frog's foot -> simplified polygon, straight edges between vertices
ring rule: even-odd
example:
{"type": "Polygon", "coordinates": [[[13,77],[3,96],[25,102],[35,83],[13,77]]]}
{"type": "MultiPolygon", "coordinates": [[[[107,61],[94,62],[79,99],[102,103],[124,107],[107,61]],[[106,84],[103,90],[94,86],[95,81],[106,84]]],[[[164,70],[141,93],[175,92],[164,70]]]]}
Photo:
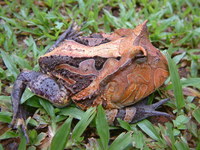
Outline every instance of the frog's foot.
{"type": "Polygon", "coordinates": [[[169,118],[173,118],[172,117],[171,115],[164,112],[157,111],[154,109],[156,109],[160,106],[168,101],[170,99],[164,99],[156,103],[150,105],[146,105],[147,100],[148,102],[148,97],[146,98],[140,102],[134,105],[134,106],[122,108],[123,109],[118,109],[106,110],[106,114],[108,122],[111,125],[117,125],[118,123],[117,118],[119,118],[129,123],[135,123],[149,117],[154,116],[164,116],[169,118]]]}
{"type": "Polygon", "coordinates": [[[144,101],[144,102],[140,102],[133,106],[132,107],[136,108],[136,112],[133,118],[130,123],[135,123],[149,117],[154,116],[164,116],[168,118],[172,118],[172,115],[169,114],[164,112],[156,111],[157,108],[162,105],[168,101],[169,101],[169,98],[164,99],[159,101],[155,103],[150,105],[146,105],[145,102],[145,101],[149,100],[148,99],[147,97],[144,101]]]}
{"type": "Polygon", "coordinates": [[[14,128],[12,129],[17,129],[19,127],[22,131],[24,136],[25,136],[27,144],[28,142],[29,144],[29,137],[27,131],[27,127],[25,121],[27,117],[27,113],[23,107],[22,105],[19,105],[17,114],[14,114],[13,117],[12,122],[11,122],[9,127],[14,128]]]}
{"type": "Polygon", "coordinates": [[[66,39],[67,40],[72,40],[77,37],[81,35],[83,33],[81,32],[80,31],[80,27],[74,23],[72,23],[68,28],[66,31],[61,34],[56,42],[48,49],[46,53],[50,52],[60,44],[60,43],[66,39]]]}
{"type": "Polygon", "coordinates": [[[79,26],[75,23],[72,23],[67,30],[63,33],[61,35],[55,43],[57,45],[61,42],[66,39],[67,40],[72,40],[72,39],[77,37],[81,35],[83,33],[81,32],[80,31],[81,26],[79,26]]]}

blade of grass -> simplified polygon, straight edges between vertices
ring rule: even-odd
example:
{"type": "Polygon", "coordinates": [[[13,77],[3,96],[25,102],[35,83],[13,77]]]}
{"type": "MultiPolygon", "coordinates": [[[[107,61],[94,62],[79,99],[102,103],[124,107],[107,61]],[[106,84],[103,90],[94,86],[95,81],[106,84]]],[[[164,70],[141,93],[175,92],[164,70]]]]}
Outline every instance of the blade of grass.
{"type": "Polygon", "coordinates": [[[109,150],[120,150],[125,149],[130,143],[131,145],[132,139],[132,137],[131,132],[127,132],[129,133],[122,133],[115,139],[111,145],[110,144],[109,150]]]}
{"type": "Polygon", "coordinates": [[[0,122],[9,123],[11,122],[11,113],[7,112],[0,112],[0,122]]]}
{"type": "Polygon", "coordinates": [[[138,131],[135,131],[133,135],[134,143],[135,147],[139,149],[143,149],[143,148],[145,144],[144,135],[141,131],[137,130],[138,131]]]}
{"type": "Polygon", "coordinates": [[[0,140],[6,140],[4,139],[14,138],[18,136],[18,134],[12,131],[6,131],[8,132],[4,132],[0,137],[0,140]]]}
{"type": "Polygon", "coordinates": [[[76,107],[65,107],[67,108],[62,108],[59,114],[61,115],[70,116],[71,116],[77,119],[81,120],[82,116],[83,118],[84,113],[85,112],[81,110],[76,107]]]}
{"type": "Polygon", "coordinates": [[[177,129],[186,129],[186,124],[190,121],[189,117],[188,117],[184,115],[181,115],[177,116],[175,120],[172,121],[174,125],[177,129]]]}
{"type": "Polygon", "coordinates": [[[51,103],[46,100],[45,100],[41,98],[39,98],[39,102],[45,110],[49,115],[51,118],[51,125],[53,133],[57,132],[56,131],[56,119],[55,115],[54,108],[51,103]]]}
{"type": "Polygon", "coordinates": [[[74,128],[73,132],[72,133],[72,139],[74,139],[76,141],[81,141],[81,136],[82,134],[93,119],[94,118],[96,113],[95,108],[89,108],[84,114],[82,118],[81,119],[74,128]]]}
{"type": "Polygon", "coordinates": [[[187,144],[188,143],[186,143],[182,141],[177,141],[175,144],[176,149],[179,150],[189,150],[190,149],[187,144]]]}
{"type": "Polygon", "coordinates": [[[9,71],[12,73],[15,78],[17,78],[17,76],[19,73],[19,71],[16,67],[15,63],[13,62],[11,57],[2,50],[0,48],[1,55],[4,62],[9,71]]]}
{"type": "Polygon", "coordinates": [[[181,83],[183,87],[190,86],[192,86],[200,89],[200,78],[189,78],[185,79],[181,79],[181,83]]]}
{"type": "Polygon", "coordinates": [[[167,52],[165,52],[166,57],[167,57],[169,68],[170,76],[173,88],[174,93],[176,100],[176,106],[178,109],[179,110],[185,106],[185,103],[183,95],[182,88],[180,81],[180,78],[178,72],[177,67],[174,62],[171,58],[167,52]]]}
{"type": "Polygon", "coordinates": [[[193,59],[191,62],[191,77],[197,77],[198,75],[198,64],[199,64],[197,60],[199,59],[195,60],[193,59]]]}
{"type": "Polygon", "coordinates": [[[26,150],[26,140],[25,136],[22,136],[20,142],[18,149],[19,150],[26,150]]]}
{"type": "Polygon", "coordinates": [[[183,52],[183,53],[174,57],[173,60],[175,63],[176,64],[178,64],[183,57],[185,56],[186,52],[183,52]]]}
{"type": "Polygon", "coordinates": [[[34,96],[34,93],[31,92],[30,89],[26,88],[22,96],[21,100],[21,104],[23,104],[25,101],[34,96]]]}
{"type": "Polygon", "coordinates": [[[35,141],[38,135],[36,130],[34,129],[30,130],[29,131],[29,136],[30,142],[31,144],[35,143],[35,141]]]}
{"type": "Polygon", "coordinates": [[[167,122],[166,125],[167,129],[167,133],[166,131],[168,137],[169,137],[171,144],[171,146],[172,150],[176,150],[175,145],[174,147],[175,139],[173,132],[173,125],[171,123],[167,122]]]}
{"type": "Polygon", "coordinates": [[[3,146],[2,145],[1,143],[0,145],[0,150],[4,150],[3,146]]]}
{"type": "Polygon", "coordinates": [[[195,110],[194,110],[192,114],[195,119],[196,119],[199,124],[200,124],[200,108],[199,108],[195,110]]]}
{"type": "Polygon", "coordinates": [[[14,58],[14,62],[18,65],[21,67],[19,68],[25,68],[31,70],[32,68],[30,64],[29,65],[29,61],[16,55],[12,55],[12,58],[14,58]]]}
{"type": "Polygon", "coordinates": [[[129,131],[133,130],[131,129],[131,125],[127,122],[122,120],[119,118],[117,118],[118,121],[121,127],[128,131],[129,131]]]}
{"type": "Polygon", "coordinates": [[[148,121],[148,120],[144,120],[136,124],[140,127],[141,131],[142,130],[153,139],[157,141],[161,141],[159,142],[164,143],[160,136],[158,132],[154,127],[151,122],[148,121]]]}
{"type": "Polygon", "coordinates": [[[42,106],[50,116],[53,121],[55,118],[54,108],[53,108],[52,104],[51,104],[46,100],[44,100],[40,98],[40,101],[39,101],[42,106]]]}
{"type": "Polygon", "coordinates": [[[107,121],[105,112],[101,105],[100,106],[99,104],[98,109],[96,120],[96,126],[98,134],[100,137],[100,141],[103,148],[105,150],[108,148],[109,138],[110,140],[109,127],[107,121]]]}
{"type": "Polygon", "coordinates": [[[72,119],[73,118],[69,117],[60,128],[56,133],[53,138],[52,141],[51,145],[50,150],[63,150],[65,147],[68,140],[70,134],[71,126],[72,119]]]}
{"type": "Polygon", "coordinates": [[[48,133],[41,132],[37,137],[35,141],[34,145],[39,146],[44,139],[46,138],[47,134],[48,133]]]}

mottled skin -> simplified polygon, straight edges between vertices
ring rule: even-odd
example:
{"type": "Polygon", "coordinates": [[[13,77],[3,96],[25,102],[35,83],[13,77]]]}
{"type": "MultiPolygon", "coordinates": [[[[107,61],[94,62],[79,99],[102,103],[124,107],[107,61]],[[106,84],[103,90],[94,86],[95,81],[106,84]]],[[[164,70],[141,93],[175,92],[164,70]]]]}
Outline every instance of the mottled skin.
{"type": "Polygon", "coordinates": [[[12,124],[15,124],[17,119],[20,118],[20,99],[26,87],[30,88],[33,93],[48,100],[57,106],[62,107],[66,106],[72,101],[79,107],[84,110],[92,106],[102,104],[106,111],[108,121],[111,125],[117,123],[116,118],[120,118],[130,123],[136,122],[150,116],[159,115],[169,116],[168,114],[161,112],[155,111],[156,108],[167,101],[168,99],[163,100],[153,105],[144,105],[142,102],[134,106],[131,105],[145,98],[161,86],[168,76],[168,66],[165,58],[160,51],[153,46],[148,38],[146,22],[145,22],[134,29],[120,29],[110,34],[100,33],[91,35],[87,37],[80,36],[78,32],[71,27],[65,32],[61,36],[47,53],[39,58],[40,72],[30,71],[24,71],[20,73],[14,85],[11,97],[12,97],[13,111],[13,119],[12,124]]]}

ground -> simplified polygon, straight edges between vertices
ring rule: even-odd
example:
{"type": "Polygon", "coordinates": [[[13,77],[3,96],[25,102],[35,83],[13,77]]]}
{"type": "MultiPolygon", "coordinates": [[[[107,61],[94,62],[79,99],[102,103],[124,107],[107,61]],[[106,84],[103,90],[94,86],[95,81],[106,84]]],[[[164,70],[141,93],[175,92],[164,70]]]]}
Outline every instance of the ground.
{"type": "Polygon", "coordinates": [[[200,2],[195,0],[166,0],[164,1],[152,0],[133,1],[129,0],[119,1],[111,0],[107,1],[101,0],[91,0],[87,1],[79,0],[47,0],[43,1],[23,0],[17,0],[13,1],[0,1],[0,67],[0,106],[1,110],[0,115],[0,148],[9,149],[26,149],[47,149],[47,147],[54,149],[151,149],[200,149],[200,60],[200,2]],[[120,120],[120,127],[112,127],[107,124],[104,111],[101,107],[89,109],[88,111],[84,112],[72,105],[66,108],[57,108],[43,99],[33,95],[30,91],[26,91],[22,100],[22,103],[32,109],[33,117],[28,118],[26,122],[29,126],[28,132],[30,139],[30,143],[26,145],[26,140],[19,130],[13,130],[8,126],[11,120],[12,114],[10,95],[13,84],[17,76],[21,70],[39,70],[38,64],[37,60],[55,41],[62,32],[73,22],[83,26],[82,30],[86,34],[103,31],[110,32],[118,28],[133,28],[145,20],[148,20],[148,26],[151,40],[154,46],[161,50],[166,56],[168,60],[170,72],[170,77],[160,89],[150,96],[151,101],[154,99],[159,100],[163,98],[169,97],[170,101],[160,110],[167,112],[175,117],[171,120],[161,117],[156,117],[133,124],[132,125],[120,120]]]}

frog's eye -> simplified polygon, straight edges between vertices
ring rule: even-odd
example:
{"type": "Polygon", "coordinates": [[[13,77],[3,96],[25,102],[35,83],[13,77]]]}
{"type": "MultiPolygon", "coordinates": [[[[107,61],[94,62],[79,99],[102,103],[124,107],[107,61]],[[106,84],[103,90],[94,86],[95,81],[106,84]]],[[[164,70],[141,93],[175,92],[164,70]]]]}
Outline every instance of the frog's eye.
{"type": "Polygon", "coordinates": [[[137,54],[135,57],[135,60],[134,61],[139,64],[140,64],[146,61],[147,60],[147,56],[143,55],[145,54],[139,53],[141,54],[137,54]]]}

